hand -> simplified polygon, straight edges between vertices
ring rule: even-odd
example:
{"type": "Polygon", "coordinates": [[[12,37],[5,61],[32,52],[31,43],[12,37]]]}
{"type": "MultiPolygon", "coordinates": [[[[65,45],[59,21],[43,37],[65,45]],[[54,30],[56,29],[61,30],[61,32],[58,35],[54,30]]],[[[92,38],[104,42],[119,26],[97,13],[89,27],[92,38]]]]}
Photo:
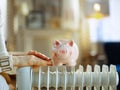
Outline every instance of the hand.
{"type": "Polygon", "coordinates": [[[19,67],[32,66],[33,67],[46,66],[52,66],[53,64],[51,59],[44,55],[36,51],[30,51],[27,53],[25,53],[13,54],[13,59],[14,63],[13,61],[14,65],[14,66],[19,67]]]}

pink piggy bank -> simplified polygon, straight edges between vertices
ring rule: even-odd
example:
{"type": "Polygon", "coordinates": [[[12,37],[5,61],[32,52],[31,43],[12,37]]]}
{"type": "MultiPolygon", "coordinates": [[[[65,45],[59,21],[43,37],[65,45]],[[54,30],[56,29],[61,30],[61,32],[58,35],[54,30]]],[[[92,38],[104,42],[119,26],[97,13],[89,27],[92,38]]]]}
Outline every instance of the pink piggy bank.
{"type": "Polygon", "coordinates": [[[58,66],[62,65],[75,66],[76,64],[77,58],[78,60],[79,52],[78,47],[74,41],[72,40],[56,40],[53,44],[52,57],[54,61],[54,65],[58,66]]]}

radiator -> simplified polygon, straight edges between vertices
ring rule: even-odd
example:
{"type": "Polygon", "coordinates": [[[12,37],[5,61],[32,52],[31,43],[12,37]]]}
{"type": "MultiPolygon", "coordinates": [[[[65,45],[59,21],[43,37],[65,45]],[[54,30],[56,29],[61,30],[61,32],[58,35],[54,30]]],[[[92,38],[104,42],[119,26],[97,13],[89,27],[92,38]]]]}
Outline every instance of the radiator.
{"type": "Polygon", "coordinates": [[[109,66],[105,65],[101,65],[103,66],[96,65],[93,67],[89,65],[88,64],[86,68],[81,65],[77,68],[76,67],[60,66],[52,66],[40,67],[38,71],[36,72],[29,67],[27,67],[19,68],[17,71],[17,90],[34,90],[33,86],[34,87],[37,87],[37,90],[42,90],[44,86],[45,89],[44,90],[79,90],[117,90],[117,87],[119,80],[118,74],[116,70],[116,66],[112,65],[109,66]]]}

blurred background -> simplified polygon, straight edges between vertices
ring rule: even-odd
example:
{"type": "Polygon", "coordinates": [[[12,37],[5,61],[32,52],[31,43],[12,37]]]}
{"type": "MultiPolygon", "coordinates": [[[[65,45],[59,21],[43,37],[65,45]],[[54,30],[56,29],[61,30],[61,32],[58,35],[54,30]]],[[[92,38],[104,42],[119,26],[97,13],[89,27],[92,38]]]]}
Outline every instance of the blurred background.
{"type": "Polygon", "coordinates": [[[3,0],[0,4],[1,12],[3,20],[3,27],[4,32],[8,51],[21,51],[36,50],[50,57],[51,57],[51,53],[53,41],[57,39],[64,39],[73,40],[78,44],[80,53],[77,65],[81,64],[85,66],[89,64],[91,65],[100,64],[98,65],[107,64],[112,64],[117,65],[119,70],[120,54],[119,56],[120,48],[120,26],[119,28],[120,22],[120,11],[119,13],[120,7],[120,1],[118,0],[3,0]]]}
{"type": "Polygon", "coordinates": [[[102,65],[105,64],[109,64],[107,65],[113,64],[117,66],[117,70],[120,71],[120,52],[120,11],[119,13],[120,7],[120,0],[4,0],[0,2],[0,4],[1,12],[3,20],[3,27],[2,27],[4,31],[6,42],[6,44],[8,51],[20,51],[36,50],[50,57],[51,57],[51,53],[53,42],[54,40],[59,39],[64,39],[73,40],[78,44],[80,53],[77,65],[81,64],[81,65],[85,66],[89,64],[94,66],[96,64],[102,65]]]}

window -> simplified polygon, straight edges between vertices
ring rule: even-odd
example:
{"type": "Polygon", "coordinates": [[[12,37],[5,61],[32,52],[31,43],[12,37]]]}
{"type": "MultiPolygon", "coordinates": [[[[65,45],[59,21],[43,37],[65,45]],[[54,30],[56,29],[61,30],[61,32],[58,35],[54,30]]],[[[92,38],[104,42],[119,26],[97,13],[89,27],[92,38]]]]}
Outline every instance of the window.
{"type": "Polygon", "coordinates": [[[120,0],[114,1],[115,0],[110,0],[110,8],[109,6],[110,10],[110,16],[108,17],[103,18],[98,20],[96,19],[90,19],[88,20],[90,28],[90,37],[92,42],[96,42],[100,41],[105,42],[120,42],[120,19],[119,15],[120,17],[120,11],[119,13],[120,7],[120,0]]]}

